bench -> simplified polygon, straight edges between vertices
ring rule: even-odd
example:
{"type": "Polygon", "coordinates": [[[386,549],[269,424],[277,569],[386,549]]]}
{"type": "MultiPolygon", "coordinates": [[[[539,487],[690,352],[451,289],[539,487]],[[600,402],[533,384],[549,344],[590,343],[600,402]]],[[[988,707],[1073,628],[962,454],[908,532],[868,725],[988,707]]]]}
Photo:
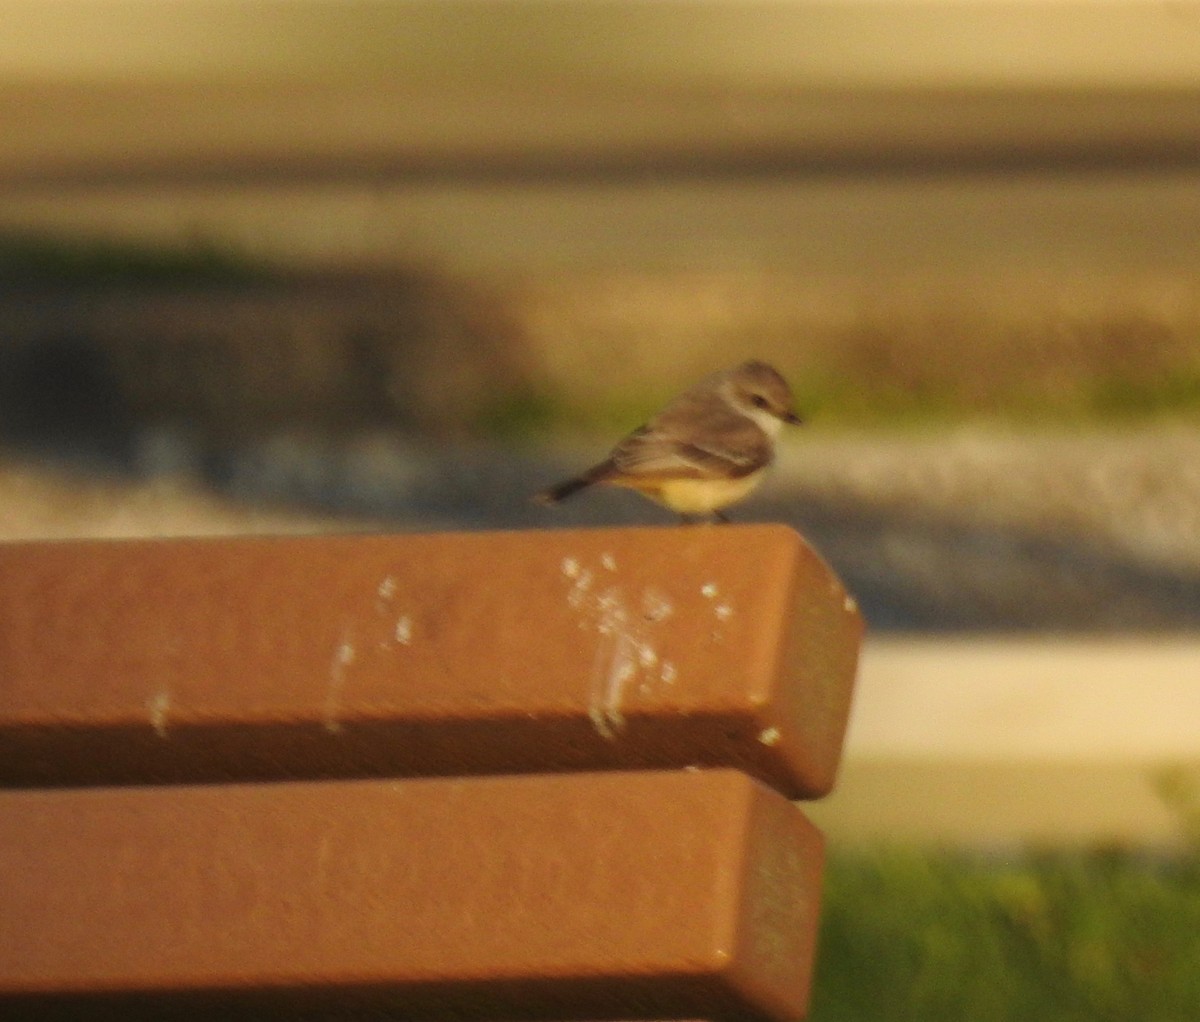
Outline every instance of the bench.
{"type": "Polygon", "coordinates": [[[863,625],[853,600],[819,557],[789,528],[749,526],[427,535],[40,543],[0,546],[0,1015],[27,1018],[207,1018],[800,1019],[806,1012],[818,918],[822,838],[790,800],[819,798],[834,785],[863,625]]]}

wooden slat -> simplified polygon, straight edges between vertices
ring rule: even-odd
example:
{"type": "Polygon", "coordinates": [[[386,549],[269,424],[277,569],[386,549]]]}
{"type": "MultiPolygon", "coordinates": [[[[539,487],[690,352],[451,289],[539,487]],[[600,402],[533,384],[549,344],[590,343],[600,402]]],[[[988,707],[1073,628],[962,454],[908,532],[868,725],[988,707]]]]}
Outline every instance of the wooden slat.
{"type": "Polygon", "coordinates": [[[848,714],[862,623],[852,600],[819,557],[792,531],[780,525],[476,534],[14,544],[0,546],[0,785],[46,785],[472,774],[655,767],[738,766],[794,797],[819,797],[833,784],[848,714]]]}
{"type": "Polygon", "coordinates": [[[13,1018],[114,1016],[125,1019],[175,1017],[178,1010],[204,1008],[203,1017],[318,1017],[332,1005],[370,1017],[567,1018],[795,1020],[806,1012],[818,908],[822,840],[797,809],[781,796],[734,770],[392,781],[359,781],[0,792],[0,1014],[13,1018]]]}

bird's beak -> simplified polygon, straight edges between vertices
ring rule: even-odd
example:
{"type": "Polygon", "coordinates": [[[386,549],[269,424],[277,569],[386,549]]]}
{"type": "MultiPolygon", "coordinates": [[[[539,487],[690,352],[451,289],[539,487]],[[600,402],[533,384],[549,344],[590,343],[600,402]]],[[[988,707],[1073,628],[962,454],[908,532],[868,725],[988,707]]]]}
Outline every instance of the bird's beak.
{"type": "Polygon", "coordinates": [[[783,421],[788,424],[797,425],[802,425],[805,421],[803,417],[794,411],[787,411],[783,417],[783,421]]]}

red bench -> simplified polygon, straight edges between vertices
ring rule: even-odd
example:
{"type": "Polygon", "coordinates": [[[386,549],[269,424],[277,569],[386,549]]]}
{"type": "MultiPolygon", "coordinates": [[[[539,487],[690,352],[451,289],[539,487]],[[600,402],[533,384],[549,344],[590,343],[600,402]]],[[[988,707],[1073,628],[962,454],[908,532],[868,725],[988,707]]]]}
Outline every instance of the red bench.
{"type": "Polygon", "coordinates": [[[846,724],[862,624],[851,597],[796,533],[778,525],[482,534],[20,544],[0,547],[0,940],[0,1011],[35,1017],[340,1017],[516,1019],[800,1019],[807,1008],[822,863],[820,836],[788,799],[819,797],[832,787],[846,724]]]}

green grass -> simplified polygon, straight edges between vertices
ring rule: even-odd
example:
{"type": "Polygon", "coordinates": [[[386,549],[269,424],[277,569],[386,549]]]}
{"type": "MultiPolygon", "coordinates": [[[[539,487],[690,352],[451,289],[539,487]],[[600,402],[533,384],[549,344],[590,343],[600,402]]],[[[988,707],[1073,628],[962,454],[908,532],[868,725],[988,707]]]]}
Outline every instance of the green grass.
{"type": "MultiPolygon", "coordinates": [[[[868,429],[893,430],[920,429],[973,422],[1017,426],[1100,426],[1112,423],[1134,424],[1161,421],[1200,422],[1200,371],[1175,373],[1158,381],[1132,381],[1119,375],[1096,378],[1077,388],[1052,395],[1030,394],[1020,389],[1000,390],[981,396],[956,392],[954,388],[934,385],[904,388],[881,380],[863,380],[853,388],[813,374],[792,373],[797,405],[812,428],[831,431],[868,429]]],[[[555,433],[616,437],[643,423],[673,395],[666,393],[640,399],[622,397],[592,402],[573,401],[546,390],[522,390],[498,397],[475,417],[472,426],[480,435],[517,443],[555,433]]]]}
{"type": "Polygon", "coordinates": [[[1189,367],[1171,371],[1152,381],[1139,380],[1116,376],[1096,381],[1091,396],[1091,411],[1104,419],[1129,418],[1136,419],[1163,414],[1200,412],[1200,368],[1189,367]]]}
{"type": "MultiPolygon", "coordinates": [[[[956,379],[951,374],[889,374],[851,365],[836,372],[815,365],[793,366],[780,362],[780,367],[793,386],[797,405],[813,428],[832,431],[865,429],[904,430],[977,422],[1024,427],[1151,423],[1158,421],[1200,422],[1200,360],[1193,364],[1182,357],[1177,363],[1158,367],[1155,372],[1140,372],[1135,358],[1130,369],[1122,359],[1081,364],[1070,373],[1047,374],[1034,364],[1026,375],[1013,371],[956,379]]],[[[516,442],[555,433],[617,437],[642,423],[674,395],[671,389],[654,390],[632,386],[620,392],[588,399],[572,398],[548,388],[502,391],[472,424],[481,434],[516,442]]]]}
{"type": "Polygon", "coordinates": [[[1200,853],[1165,860],[1119,852],[1029,854],[1011,860],[959,854],[892,849],[834,855],[827,870],[821,939],[812,1014],[812,1022],[952,1022],[1128,1022],[1184,1022],[1200,1008],[1200,853]]]}
{"type": "Polygon", "coordinates": [[[514,443],[542,440],[548,434],[559,433],[567,435],[617,438],[642,424],[675,395],[667,391],[629,395],[596,402],[571,401],[546,389],[518,388],[493,398],[473,419],[471,426],[478,434],[514,443]]]}
{"type": "Polygon", "coordinates": [[[997,373],[983,382],[913,374],[908,379],[864,371],[833,373],[805,366],[788,371],[798,403],[814,424],[835,427],[898,427],[932,425],[978,420],[1027,425],[1130,423],[1167,419],[1200,420],[1200,361],[1181,361],[1149,373],[1139,372],[1120,361],[1080,365],[1068,378],[1050,376],[1033,363],[1027,376],[997,373]]]}

